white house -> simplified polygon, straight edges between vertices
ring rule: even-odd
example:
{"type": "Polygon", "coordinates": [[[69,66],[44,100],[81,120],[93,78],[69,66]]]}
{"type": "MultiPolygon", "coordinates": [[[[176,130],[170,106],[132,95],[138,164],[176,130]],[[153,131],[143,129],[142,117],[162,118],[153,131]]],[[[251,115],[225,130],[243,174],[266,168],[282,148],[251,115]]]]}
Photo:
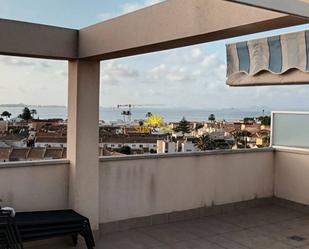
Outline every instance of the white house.
{"type": "Polygon", "coordinates": [[[157,143],[157,152],[158,154],[171,153],[176,153],[177,151],[177,144],[174,142],[167,141],[163,140],[158,140],[157,143]]]}
{"type": "Polygon", "coordinates": [[[60,148],[66,148],[67,146],[67,141],[66,137],[51,137],[48,136],[44,137],[37,137],[35,141],[35,147],[44,148],[42,147],[60,148]]]}
{"type": "Polygon", "coordinates": [[[199,151],[199,149],[195,147],[194,143],[191,141],[185,141],[181,143],[181,152],[185,153],[186,152],[195,152],[199,151]]]}

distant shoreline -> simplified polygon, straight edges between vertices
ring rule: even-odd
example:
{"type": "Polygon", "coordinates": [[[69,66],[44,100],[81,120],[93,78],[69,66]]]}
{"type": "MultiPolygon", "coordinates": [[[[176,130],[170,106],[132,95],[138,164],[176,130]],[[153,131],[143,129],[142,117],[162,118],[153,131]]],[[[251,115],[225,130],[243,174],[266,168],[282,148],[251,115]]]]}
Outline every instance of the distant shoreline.
{"type": "MultiPolygon", "coordinates": [[[[155,109],[172,110],[170,109],[177,110],[188,110],[203,111],[201,110],[214,112],[219,111],[251,111],[255,112],[260,111],[264,109],[266,112],[270,112],[270,108],[265,106],[255,106],[244,108],[235,107],[223,108],[202,108],[194,107],[196,108],[190,107],[185,107],[177,106],[179,107],[171,106],[152,106],[144,107],[136,105],[136,106],[133,105],[132,109],[147,109],[151,110],[155,109]]],[[[0,108],[24,108],[26,107],[34,109],[37,108],[67,108],[67,106],[65,105],[42,105],[28,104],[19,103],[15,104],[0,104],[0,108]]],[[[116,106],[100,106],[100,108],[109,109],[120,109],[116,106]]]]}
{"type": "Polygon", "coordinates": [[[0,107],[14,108],[18,108],[18,107],[22,108],[27,107],[32,107],[36,108],[34,107],[43,108],[67,108],[67,106],[57,105],[34,105],[18,104],[0,104],[0,107]]]}

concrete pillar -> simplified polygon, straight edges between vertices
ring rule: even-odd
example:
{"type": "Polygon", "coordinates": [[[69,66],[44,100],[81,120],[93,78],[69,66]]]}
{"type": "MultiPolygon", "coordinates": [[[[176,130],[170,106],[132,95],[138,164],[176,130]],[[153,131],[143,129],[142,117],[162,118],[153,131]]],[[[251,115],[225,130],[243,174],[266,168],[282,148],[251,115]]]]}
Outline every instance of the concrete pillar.
{"type": "Polygon", "coordinates": [[[93,229],[97,231],[99,222],[99,161],[98,157],[99,133],[99,129],[98,125],[99,119],[99,104],[100,82],[100,61],[73,60],[69,62],[68,112],[68,142],[67,140],[68,149],[67,156],[70,161],[69,198],[69,204],[71,208],[89,218],[93,229]]]}

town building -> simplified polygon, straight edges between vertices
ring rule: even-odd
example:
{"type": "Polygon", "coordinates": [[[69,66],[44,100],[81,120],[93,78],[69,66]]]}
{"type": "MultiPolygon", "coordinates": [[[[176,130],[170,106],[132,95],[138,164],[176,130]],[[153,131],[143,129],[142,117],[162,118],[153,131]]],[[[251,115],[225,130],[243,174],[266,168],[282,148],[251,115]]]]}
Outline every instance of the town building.
{"type": "Polygon", "coordinates": [[[155,153],[157,150],[157,141],[161,137],[156,135],[155,136],[147,135],[148,136],[134,135],[112,135],[110,136],[105,136],[100,138],[100,142],[99,144],[100,148],[105,148],[110,150],[114,150],[119,149],[125,146],[129,147],[137,153],[139,152],[142,153],[155,153]]]}
{"type": "Polygon", "coordinates": [[[174,153],[178,152],[178,144],[174,142],[167,140],[157,140],[157,153],[160,154],[170,153],[174,153]]]}
{"type": "Polygon", "coordinates": [[[42,147],[40,148],[46,147],[59,148],[63,148],[67,147],[67,137],[59,136],[36,136],[35,141],[35,147],[42,147]]]}

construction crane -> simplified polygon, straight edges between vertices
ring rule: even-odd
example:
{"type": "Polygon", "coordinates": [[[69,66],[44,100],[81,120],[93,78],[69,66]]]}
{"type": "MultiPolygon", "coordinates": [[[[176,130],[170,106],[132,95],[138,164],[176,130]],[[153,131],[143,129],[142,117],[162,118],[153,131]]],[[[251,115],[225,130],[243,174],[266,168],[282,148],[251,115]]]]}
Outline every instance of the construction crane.
{"type": "Polygon", "coordinates": [[[117,106],[118,110],[120,108],[128,108],[128,109],[121,112],[122,117],[123,115],[124,121],[125,123],[126,121],[126,116],[127,118],[127,122],[131,122],[132,112],[133,111],[131,111],[134,106],[131,104],[118,104],[117,106]]]}
{"type": "Polygon", "coordinates": [[[128,108],[120,113],[123,117],[125,123],[126,121],[130,123],[132,118],[132,109],[136,107],[146,107],[155,106],[159,106],[161,105],[147,104],[142,104],[144,105],[140,104],[139,105],[137,104],[118,104],[117,106],[118,110],[120,108],[128,108]]]}

